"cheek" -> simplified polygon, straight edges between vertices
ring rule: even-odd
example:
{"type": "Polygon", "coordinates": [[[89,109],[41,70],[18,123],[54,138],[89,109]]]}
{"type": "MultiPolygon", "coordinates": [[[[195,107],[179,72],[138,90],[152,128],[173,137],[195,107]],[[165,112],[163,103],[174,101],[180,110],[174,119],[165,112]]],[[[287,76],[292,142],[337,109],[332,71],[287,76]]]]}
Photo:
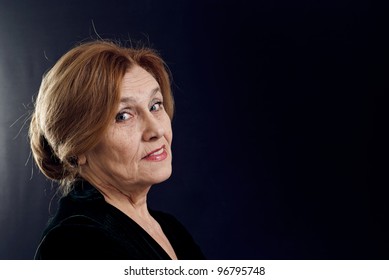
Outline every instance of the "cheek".
{"type": "Polygon", "coordinates": [[[136,158],[138,150],[132,138],[127,136],[129,134],[119,133],[112,133],[110,136],[105,138],[95,149],[95,154],[101,156],[101,160],[105,160],[106,162],[119,163],[128,163],[136,158]]]}
{"type": "Polygon", "coordinates": [[[112,153],[114,156],[117,162],[125,163],[129,163],[133,161],[137,158],[138,154],[138,146],[133,139],[132,139],[128,137],[126,138],[116,142],[108,148],[108,152],[112,153]]]}
{"type": "Polygon", "coordinates": [[[172,142],[173,135],[172,130],[171,124],[169,119],[169,123],[165,126],[165,137],[169,144],[173,143],[172,142]]]}

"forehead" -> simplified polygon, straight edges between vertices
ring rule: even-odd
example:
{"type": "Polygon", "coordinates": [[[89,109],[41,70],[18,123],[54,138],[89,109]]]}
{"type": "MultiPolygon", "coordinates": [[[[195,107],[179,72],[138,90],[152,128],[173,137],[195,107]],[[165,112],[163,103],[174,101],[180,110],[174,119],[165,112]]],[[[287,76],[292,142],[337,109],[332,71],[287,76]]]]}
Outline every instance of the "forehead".
{"type": "Polygon", "coordinates": [[[159,86],[159,85],[155,78],[151,74],[141,67],[137,65],[135,65],[127,71],[123,78],[122,82],[121,93],[123,95],[130,95],[134,94],[135,95],[141,93],[148,92],[154,89],[159,86]]]}

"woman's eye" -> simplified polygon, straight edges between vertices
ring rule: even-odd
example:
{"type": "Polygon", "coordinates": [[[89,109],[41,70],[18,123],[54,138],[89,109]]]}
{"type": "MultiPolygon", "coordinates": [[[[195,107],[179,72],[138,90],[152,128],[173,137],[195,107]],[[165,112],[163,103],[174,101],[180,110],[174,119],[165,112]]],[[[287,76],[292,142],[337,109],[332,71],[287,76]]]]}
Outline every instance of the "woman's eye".
{"type": "Polygon", "coordinates": [[[163,106],[162,102],[156,102],[155,105],[154,103],[150,109],[150,111],[158,111],[163,108],[163,106]]]}
{"type": "Polygon", "coordinates": [[[132,116],[128,113],[126,112],[122,112],[117,114],[115,120],[116,118],[116,122],[122,122],[127,120],[132,116]]]}

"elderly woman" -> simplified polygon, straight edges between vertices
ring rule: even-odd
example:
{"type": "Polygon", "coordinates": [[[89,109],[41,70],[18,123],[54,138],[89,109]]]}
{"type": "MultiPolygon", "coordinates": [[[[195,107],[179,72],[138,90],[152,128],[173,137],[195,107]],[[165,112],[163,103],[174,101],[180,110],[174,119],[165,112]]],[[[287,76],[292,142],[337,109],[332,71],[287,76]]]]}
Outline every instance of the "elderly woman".
{"type": "Polygon", "coordinates": [[[60,183],[62,195],[57,212],[46,228],[35,256],[37,259],[203,259],[204,255],[185,228],[171,215],[149,209],[147,203],[147,194],[152,186],[169,178],[172,171],[172,154],[171,150],[172,136],[171,121],[173,114],[173,101],[168,74],[163,60],[151,49],[129,49],[110,42],[97,41],[82,44],[67,52],[43,78],[30,124],[30,139],[33,156],[41,171],[49,178],[60,183]]]}

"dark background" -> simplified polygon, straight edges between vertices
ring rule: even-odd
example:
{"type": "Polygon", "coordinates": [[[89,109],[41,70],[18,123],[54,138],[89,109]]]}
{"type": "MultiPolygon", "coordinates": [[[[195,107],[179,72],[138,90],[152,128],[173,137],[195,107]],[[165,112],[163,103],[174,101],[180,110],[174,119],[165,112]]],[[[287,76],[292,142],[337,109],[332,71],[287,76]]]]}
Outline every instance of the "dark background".
{"type": "Polygon", "coordinates": [[[174,141],[173,175],[170,180],[152,189],[149,199],[151,207],[172,213],[189,229],[209,259],[389,259],[387,138],[388,48],[387,9],[366,1],[337,0],[307,1],[268,0],[264,1],[229,1],[75,0],[62,1],[44,0],[26,1],[0,0],[0,259],[32,259],[48,216],[55,211],[56,200],[53,196],[56,185],[45,179],[29,157],[30,151],[27,137],[28,117],[43,74],[62,54],[81,41],[101,37],[135,43],[139,40],[160,51],[173,73],[176,114],[173,121],[174,141]]]}

